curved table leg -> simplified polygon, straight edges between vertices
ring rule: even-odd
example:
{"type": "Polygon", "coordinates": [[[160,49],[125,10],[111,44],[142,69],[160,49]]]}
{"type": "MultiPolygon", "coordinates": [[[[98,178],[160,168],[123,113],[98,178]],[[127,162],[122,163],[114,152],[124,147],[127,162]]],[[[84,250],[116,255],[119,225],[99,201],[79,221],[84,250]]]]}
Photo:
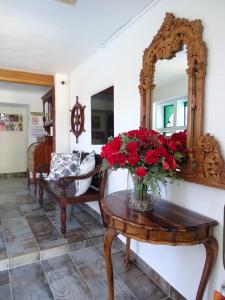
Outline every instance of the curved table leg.
{"type": "Polygon", "coordinates": [[[108,299],[110,300],[114,300],[114,291],[113,276],[113,272],[111,256],[111,250],[112,242],[115,236],[116,236],[116,232],[114,229],[110,228],[108,228],[104,236],[104,251],[106,266],[107,275],[108,289],[108,299]]]}
{"type": "Polygon", "coordinates": [[[216,240],[212,236],[211,238],[204,242],[204,244],[206,252],[206,259],[202,275],[198,290],[196,298],[196,300],[201,300],[204,294],[205,289],[214,263],[215,262],[218,250],[218,244],[216,240]]]}

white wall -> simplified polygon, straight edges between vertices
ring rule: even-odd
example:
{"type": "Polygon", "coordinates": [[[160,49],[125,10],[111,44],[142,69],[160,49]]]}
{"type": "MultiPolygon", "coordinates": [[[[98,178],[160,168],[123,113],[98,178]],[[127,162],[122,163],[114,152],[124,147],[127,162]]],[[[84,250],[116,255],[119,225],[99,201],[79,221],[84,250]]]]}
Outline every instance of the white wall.
{"type": "Polygon", "coordinates": [[[69,84],[70,84],[68,75],[63,73],[57,73],[54,80],[55,82],[55,125],[56,137],[55,135],[56,143],[56,152],[67,153],[69,152],[69,147],[70,127],[70,122],[69,115],[70,117],[69,106],[69,84]]]}
{"type": "MultiPolygon", "coordinates": [[[[209,0],[161,0],[137,21],[104,48],[101,49],[71,74],[70,107],[74,104],[75,95],[79,95],[82,105],[86,105],[85,116],[85,131],[79,139],[79,144],[75,145],[75,140],[71,135],[70,144],[70,150],[75,148],[100,151],[100,146],[91,146],[90,96],[96,92],[114,84],[114,98],[115,134],[138,127],[140,123],[140,98],[138,90],[139,76],[142,64],[143,50],[148,46],[162,24],[166,12],[172,12],[178,17],[184,17],[190,19],[201,19],[204,27],[203,37],[208,49],[208,58],[205,97],[205,108],[204,131],[214,134],[221,144],[223,153],[225,158],[225,130],[224,119],[225,103],[224,98],[225,64],[224,56],[225,42],[221,37],[225,35],[225,0],[219,0],[213,1],[209,0]]],[[[149,245],[132,241],[132,248],[183,295],[188,299],[194,300],[202,271],[205,257],[204,247],[200,245],[189,247],[176,247],[149,245]]],[[[212,299],[213,290],[220,287],[221,282],[225,279],[225,274],[222,263],[222,239],[223,207],[225,203],[225,191],[217,189],[186,182],[181,182],[168,187],[167,198],[171,201],[215,219],[220,223],[215,229],[215,235],[219,244],[219,251],[217,261],[209,282],[204,299],[212,299]]],[[[111,175],[109,182],[108,192],[112,192],[126,187],[126,171],[118,171],[111,175]]]]}
{"type": "Polygon", "coordinates": [[[32,86],[20,84],[6,83],[0,82],[0,110],[4,108],[4,111],[9,113],[12,112],[19,113],[23,114],[24,118],[24,128],[23,132],[0,132],[0,173],[22,172],[26,171],[27,160],[27,146],[31,143],[30,128],[30,121],[29,117],[31,112],[43,112],[41,96],[50,88],[44,87],[32,86]]]}
{"type": "Polygon", "coordinates": [[[175,82],[170,82],[169,84],[165,84],[160,86],[159,87],[154,89],[153,94],[153,100],[154,102],[162,100],[167,100],[180,97],[183,96],[187,96],[187,89],[188,85],[187,78],[184,78],[184,79],[173,81],[175,82]]]}
{"type": "Polygon", "coordinates": [[[23,131],[0,131],[0,173],[7,173],[22,172],[26,171],[26,157],[24,154],[26,153],[28,141],[28,105],[20,105],[6,104],[0,103],[0,113],[15,114],[22,115],[23,121],[23,131]]]}

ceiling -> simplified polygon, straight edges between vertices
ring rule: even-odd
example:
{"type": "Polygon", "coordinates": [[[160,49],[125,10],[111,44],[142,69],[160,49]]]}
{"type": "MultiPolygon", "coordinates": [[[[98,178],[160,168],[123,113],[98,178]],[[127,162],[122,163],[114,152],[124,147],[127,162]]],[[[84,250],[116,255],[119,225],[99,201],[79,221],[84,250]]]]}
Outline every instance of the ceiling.
{"type": "Polygon", "coordinates": [[[60,1],[48,0],[0,0],[0,17],[1,21],[0,32],[0,68],[5,68],[45,73],[66,72],[71,71],[84,61],[116,33],[141,13],[145,9],[148,7],[153,0],[77,0],[76,5],[69,5],[60,1]]]}

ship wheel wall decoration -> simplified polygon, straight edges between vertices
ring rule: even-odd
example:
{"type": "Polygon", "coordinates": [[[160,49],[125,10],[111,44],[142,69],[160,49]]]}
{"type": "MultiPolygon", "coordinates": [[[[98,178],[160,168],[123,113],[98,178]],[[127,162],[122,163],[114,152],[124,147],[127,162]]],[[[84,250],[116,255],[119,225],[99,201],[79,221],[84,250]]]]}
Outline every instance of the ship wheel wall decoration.
{"type": "Polygon", "coordinates": [[[78,96],[76,96],[76,103],[72,109],[71,112],[71,129],[70,131],[75,135],[76,139],[76,143],[78,143],[78,137],[83,133],[81,132],[85,132],[84,125],[84,110],[86,106],[82,106],[79,102],[78,100],[78,96]]]}

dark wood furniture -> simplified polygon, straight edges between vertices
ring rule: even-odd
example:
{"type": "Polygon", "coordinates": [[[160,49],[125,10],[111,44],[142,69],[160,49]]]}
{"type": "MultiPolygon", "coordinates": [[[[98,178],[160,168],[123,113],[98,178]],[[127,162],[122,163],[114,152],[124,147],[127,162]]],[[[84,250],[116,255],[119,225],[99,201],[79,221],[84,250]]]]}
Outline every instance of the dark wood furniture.
{"type": "Polygon", "coordinates": [[[84,125],[85,118],[84,113],[84,109],[87,107],[81,105],[78,100],[78,96],[76,96],[76,103],[72,109],[71,112],[71,133],[72,131],[76,138],[76,143],[78,143],[78,137],[83,133],[81,132],[85,132],[84,125]]]}
{"type": "MultiPolygon", "coordinates": [[[[40,169],[41,174],[39,184],[39,200],[41,207],[43,204],[43,189],[55,200],[59,203],[61,210],[61,232],[65,237],[66,231],[66,206],[73,204],[77,204],[85,202],[98,201],[103,198],[106,178],[106,174],[102,174],[100,177],[102,159],[99,155],[95,154],[95,159],[96,165],[94,170],[86,174],[78,176],[72,176],[62,177],[57,181],[48,181],[44,179],[42,174],[42,170],[40,169]],[[76,191],[74,181],[79,180],[83,180],[91,177],[93,177],[90,188],[88,190],[85,194],[79,196],[75,196],[76,191]]],[[[88,153],[82,153],[82,159],[88,155],[88,153]]],[[[45,165],[40,168],[46,169],[50,167],[45,165]]]]}
{"type": "MultiPolygon", "coordinates": [[[[32,172],[33,179],[34,185],[34,193],[38,192],[37,191],[37,175],[40,165],[46,164],[50,164],[51,158],[51,154],[53,151],[53,138],[50,136],[45,136],[47,137],[43,137],[43,142],[35,143],[31,144],[28,148],[27,159],[27,172],[28,186],[30,186],[30,172],[32,172]]],[[[44,169],[43,171],[48,172],[48,169],[44,169]]]]}
{"type": "Polygon", "coordinates": [[[126,204],[127,200],[127,191],[121,191],[110,194],[101,200],[101,209],[103,222],[107,229],[104,239],[104,249],[106,264],[108,283],[109,300],[114,300],[113,273],[111,257],[111,247],[114,237],[119,233],[127,237],[126,257],[125,262],[129,260],[129,248],[131,238],[139,241],[157,244],[162,244],[175,246],[180,245],[187,245],[204,244],[206,252],[206,259],[201,279],[197,293],[196,300],[202,299],[210,273],[217,255],[218,247],[217,242],[212,234],[214,228],[218,223],[214,220],[164,200],[157,201],[153,211],[143,212],[138,212],[128,208],[126,204]]]}
{"type": "Polygon", "coordinates": [[[42,98],[43,106],[43,126],[48,135],[54,135],[55,119],[55,97],[54,88],[51,88],[46,94],[41,97],[42,98]],[[52,132],[51,130],[52,127],[52,132]]]}

